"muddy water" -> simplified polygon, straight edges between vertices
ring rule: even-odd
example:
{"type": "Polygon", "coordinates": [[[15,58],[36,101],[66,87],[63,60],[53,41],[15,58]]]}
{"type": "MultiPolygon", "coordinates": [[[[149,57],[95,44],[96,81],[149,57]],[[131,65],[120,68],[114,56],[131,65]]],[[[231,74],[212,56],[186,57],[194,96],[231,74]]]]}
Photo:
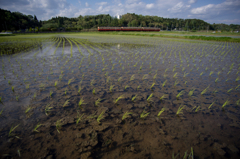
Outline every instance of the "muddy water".
{"type": "Polygon", "coordinates": [[[240,68],[239,43],[227,43],[194,41],[124,36],[96,36],[92,35],[77,37],[73,36],[57,37],[47,41],[27,52],[22,52],[12,55],[1,55],[2,68],[0,72],[0,95],[2,103],[0,105],[1,116],[0,135],[0,152],[2,158],[16,158],[20,156],[24,158],[172,158],[172,154],[182,159],[186,153],[186,158],[239,158],[239,140],[240,124],[239,119],[240,79],[238,81],[240,68]],[[164,111],[159,115],[160,110],[164,111]]]}

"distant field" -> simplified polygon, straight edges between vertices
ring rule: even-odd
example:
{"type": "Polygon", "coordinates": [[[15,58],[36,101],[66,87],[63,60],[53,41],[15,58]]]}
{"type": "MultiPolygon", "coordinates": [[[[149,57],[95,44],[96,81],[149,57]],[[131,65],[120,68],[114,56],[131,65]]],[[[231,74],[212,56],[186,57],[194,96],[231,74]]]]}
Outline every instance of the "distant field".
{"type": "MultiPolygon", "coordinates": [[[[39,35],[36,37],[41,36],[55,36],[59,34],[60,35],[72,35],[76,36],[81,35],[119,35],[142,36],[157,37],[168,38],[187,39],[199,40],[212,41],[231,42],[235,42],[239,43],[240,41],[240,33],[232,33],[228,32],[218,33],[212,33],[212,31],[206,32],[196,32],[176,31],[171,31],[151,32],[121,32],[123,31],[117,32],[113,32],[109,31],[111,32],[72,32],[52,33],[42,33],[22,34],[11,34],[12,36],[10,37],[16,37],[14,36],[20,37],[24,36],[29,37],[39,35]]],[[[9,34],[6,35],[7,37],[5,38],[10,38],[9,34]]],[[[4,38],[5,35],[3,35],[1,35],[1,38],[4,38]]]]}

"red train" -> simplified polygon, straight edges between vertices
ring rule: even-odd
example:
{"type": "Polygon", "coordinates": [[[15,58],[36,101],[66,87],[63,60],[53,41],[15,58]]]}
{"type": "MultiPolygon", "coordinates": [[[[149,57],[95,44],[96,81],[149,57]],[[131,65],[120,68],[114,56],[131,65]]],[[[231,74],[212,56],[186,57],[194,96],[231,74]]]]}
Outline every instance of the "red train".
{"type": "Polygon", "coordinates": [[[98,31],[160,31],[160,28],[146,27],[98,27],[98,31]]]}

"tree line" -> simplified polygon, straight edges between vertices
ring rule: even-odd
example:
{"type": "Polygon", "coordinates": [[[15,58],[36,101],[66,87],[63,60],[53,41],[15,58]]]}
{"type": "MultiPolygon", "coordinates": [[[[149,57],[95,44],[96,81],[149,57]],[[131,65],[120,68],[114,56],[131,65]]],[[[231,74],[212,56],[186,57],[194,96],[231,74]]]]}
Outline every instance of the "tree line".
{"type": "Polygon", "coordinates": [[[200,19],[186,19],[170,18],[166,18],[155,16],[150,16],[146,15],[146,16],[128,13],[123,15],[120,19],[113,17],[108,14],[91,15],[81,16],[75,18],[61,17],[60,16],[51,18],[51,19],[43,21],[37,19],[36,15],[32,16],[33,15],[25,15],[19,12],[11,12],[7,10],[0,9],[0,19],[2,23],[0,26],[0,31],[8,31],[6,30],[12,31],[27,32],[50,31],[62,31],[60,30],[69,31],[75,31],[85,29],[93,29],[99,26],[122,27],[156,27],[162,30],[181,30],[190,31],[211,30],[232,31],[239,30],[240,25],[234,24],[226,25],[228,24],[210,24],[200,19]]]}

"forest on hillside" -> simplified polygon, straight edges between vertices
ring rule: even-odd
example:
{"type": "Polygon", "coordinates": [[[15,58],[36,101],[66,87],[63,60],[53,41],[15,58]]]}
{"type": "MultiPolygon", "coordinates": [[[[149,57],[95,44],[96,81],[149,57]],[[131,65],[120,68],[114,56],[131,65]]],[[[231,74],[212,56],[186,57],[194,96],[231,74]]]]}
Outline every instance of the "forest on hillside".
{"type": "Polygon", "coordinates": [[[155,16],[147,16],[139,15],[132,13],[123,14],[121,19],[118,19],[109,15],[110,14],[90,15],[80,16],[75,18],[61,17],[60,16],[56,17],[52,17],[51,19],[43,21],[37,19],[36,15],[25,15],[19,12],[11,12],[7,10],[0,9],[0,20],[2,24],[0,26],[0,31],[4,32],[5,31],[31,32],[46,31],[62,31],[60,30],[69,31],[79,31],[83,29],[93,29],[100,26],[123,27],[121,26],[128,27],[155,27],[159,28],[163,30],[182,30],[189,31],[212,30],[231,31],[240,30],[240,25],[234,24],[226,25],[228,24],[210,24],[200,19],[186,19],[170,18],[166,18],[155,16]]]}

